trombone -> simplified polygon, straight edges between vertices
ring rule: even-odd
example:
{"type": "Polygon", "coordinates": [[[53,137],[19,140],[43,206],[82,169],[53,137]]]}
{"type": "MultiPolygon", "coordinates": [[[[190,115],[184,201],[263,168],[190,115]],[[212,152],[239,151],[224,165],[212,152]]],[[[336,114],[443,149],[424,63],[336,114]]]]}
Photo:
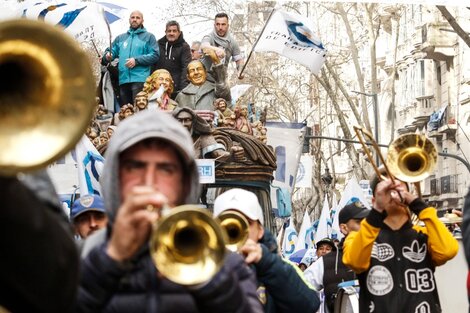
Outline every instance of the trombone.
{"type": "Polygon", "coordinates": [[[163,211],[163,217],[157,221],[150,239],[150,253],[153,260],[160,273],[170,280],[181,285],[197,285],[208,281],[216,274],[221,267],[226,254],[225,241],[225,236],[222,229],[218,223],[207,210],[197,205],[183,205],[170,209],[167,213],[163,211]]]}
{"type": "Polygon", "coordinates": [[[380,179],[385,179],[374,161],[370,150],[365,143],[364,136],[368,138],[369,142],[371,143],[380,159],[388,176],[394,183],[396,179],[409,183],[414,183],[418,195],[421,199],[421,190],[419,182],[427,178],[434,169],[436,165],[437,157],[438,153],[433,143],[423,135],[419,134],[404,134],[393,141],[388,148],[387,160],[384,160],[383,156],[377,143],[370,132],[361,127],[354,126],[355,132],[375,172],[380,179]]]}

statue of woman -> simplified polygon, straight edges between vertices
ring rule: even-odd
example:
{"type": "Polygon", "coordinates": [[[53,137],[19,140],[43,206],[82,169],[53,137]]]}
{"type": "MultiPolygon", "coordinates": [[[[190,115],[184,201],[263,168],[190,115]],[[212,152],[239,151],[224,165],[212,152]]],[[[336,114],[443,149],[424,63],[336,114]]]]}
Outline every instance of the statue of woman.
{"type": "Polygon", "coordinates": [[[144,84],[143,91],[148,93],[148,107],[151,108],[157,106],[160,110],[169,111],[173,111],[179,104],[171,98],[174,88],[174,82],[171,76],[170,72],[164,69],[160,69],[155,71],[149,76],[144,84]]]}

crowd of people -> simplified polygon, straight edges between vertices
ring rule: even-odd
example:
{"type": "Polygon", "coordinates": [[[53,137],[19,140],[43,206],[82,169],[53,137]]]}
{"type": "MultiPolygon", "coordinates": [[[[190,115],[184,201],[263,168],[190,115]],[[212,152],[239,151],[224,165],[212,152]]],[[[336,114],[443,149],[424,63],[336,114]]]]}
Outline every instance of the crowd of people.
{"type": "MultiPolygon", "coordinates": [[[[185,40],[179,23],[175,20],[167,21],[165,29],[165,35],[157,41],[154,35],[145,30],[143,14],[139,10],[131,13],[129,21],[130,27],[127,32],[116,37],[110,48],[105,51],[101,60],[103,65],[110,66],[110,62],[117,61],[119,88],[119,93],[113,98],[99,97],[99,108],[87,134],[98,149],[109,141],[108,127],[119,125],[120,121],[136,112],[149,108],[172,111],[179,107],[187,107],[193,109],[215,127],[230,127],[252,135],[266,144],[267,138],[263,120],[253,119],[249,114],[247,105],[239,103],[233,105],[229,86],[226,80],[229,62],[233,59],[239,72],[244,61],[237,43],[229,31],[229,16],[225,13],[218,13],[214,20],[214,30],[199,41],[192,42],[191,48],[185,40]]],[[[112,75],[105,75],[106,79],[112,75]]]]}
{"type": "Polygon", "coordinates": [[[458,242],[438,218],[436,211],[408,189],[407,183],[387,178],[385,173],[372,179],[372,211],[358,203],[347,204],[339,213],[339,227],[345,238],[338,243],[327,237],[317,242],[315,257],[302,269],[282,257],[275,238],[264,226],[265,218],[257,196],[252,192],[236,188],[223,192],[214,199],[214,217],[235,210],[248,221],[248,239],[235,251],[225,250],[225,257],[209,279],[199,284],[183,285],[165,277],[154,262],[149,243],[157,221],[165,219],[167,209],[198,203],[201,192],[196,158],[213,158],[221,162],[233,156],[234,151],[227,151],[211,136],[214,125],[236,129],[266,142],[266,133],[261,121],[255,123],[248,117],[248,106],[240,104],[232,108],[230,90],[225,80],[228,62],[233,59],[238,69],[244,64],[239,48],[229,31],[228,16],[222,12],[215,16],[213,32],[190,46],[185,42],[180,26],[175,20],[166,24],[165,36],[158,40],[143,27],[143,13],[135,11],[130,14],[128,31],[115,39],[110,50],[104,52],[102,60],[106,64],[118,58],[120,110],[116,113],[100,103],[86,134],[105,157],[103,174],[100,179],[103,195],[82,195],[71,205],[70,224],[66,223],[58,204],[50,193],[50,182],[40,174],[14,178],[0,177],[5,204],[0,213],[2,248],[10,250],[1,259],[0,308],[13,312],[248,312],[333,312],[340,283],[358,280],[360,312],[441,312],[434,271],[457,254],[458,242]],[[412,224],[411,213],[415,214],[423,224],[412,224]],[[18,214],[25,218],[18,223],[18,214]]]}

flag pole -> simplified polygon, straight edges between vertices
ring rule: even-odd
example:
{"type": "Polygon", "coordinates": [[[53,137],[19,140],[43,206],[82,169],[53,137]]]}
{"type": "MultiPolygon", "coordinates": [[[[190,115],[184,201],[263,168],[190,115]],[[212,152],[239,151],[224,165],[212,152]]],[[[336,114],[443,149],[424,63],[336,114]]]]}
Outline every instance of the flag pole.
{"type": "Polygon", "coordinates": [[[238,79],[242,79],[243,75],[243,73],[248,63],[251,58],[253,52],[263,33],[273,14],[275,10],[275,7],[273,7],[272,11],[271,11],[269,16],[259,35],[250,52],[247,58],[247,59],[238,75],[238,79]]]}

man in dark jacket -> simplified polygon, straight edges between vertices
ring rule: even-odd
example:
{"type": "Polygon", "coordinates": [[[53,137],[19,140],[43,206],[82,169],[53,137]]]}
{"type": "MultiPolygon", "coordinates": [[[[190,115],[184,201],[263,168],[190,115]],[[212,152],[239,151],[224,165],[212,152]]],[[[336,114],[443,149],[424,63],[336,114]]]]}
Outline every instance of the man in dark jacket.
{"type": "Polygon", "coordinates": [[[165,36],[159,39],[158,42],[159,48],[161,52],[161,56],[155,66],[156,69],[165,69],[169,71],[175,84],[175,88],[171,97],[174,99],[179,91],[186,87],[189,83],[186,76],[186,71],[188,64],[192,61],[190,45],[184,40],[182,31],[180,29],[180,24],[176,21],[173,20],[166,23],[165,36]]]}
{"type": "Polygon", "coordinates": [[[240,252],[245,256],[245,262],[252,265],[256,273],[258,281],[258,296],[260,300],[264,305],[264,311],[267,313],[316,312],[319,306],[320,301],[314,290],[310,288],[296,270],[295,265],[285,262],[277,252],[277,244],[273,235],[263,227],[264,219],[261,207],[255,194],[246,190],[235,188],[224,193],[217,197],[214,203],[214,215],[218,216],[222,213],[233,211],[241,213],[247,220],[249,224],[248,233],[248,238],[245,244],[240,248],[240,252]]]}
{"type": "MultiPolygon", "coordinates": [[[[109,220],[107,232],[100,243],[96,241],[93,247],[83,261],[78,301],[78,312],[155,312],[159,313],[172,312],[228,312],[241,313],[260,312],[261,306],[256,296],[256,284],[253,274],[236,253],[228,254],[220,270],[208,281],[200,285],[186,287],[166,279],[152,261],[149,249],[149,239],[154,222],[159,218],[163,207],[171,208],[184,204],[196,203],[200,192],[199,178],[190,136],[186,129],[170,115],[161,111],[144,110],[122,121],[109,142],[101,184],[109,220]]],[[[101,233],[95,233],[87,240],[95,240],[101,233]]]]}
{"type": "Polygon", "coordinates": [[[73,312],[73,308],[77,290],[79,259],[71,228],[61,206],[51,180],[44,169],[33,174],[23,175],[21,179],[14,177],[0,176],[0,195],[2,202],[0,209],[0,245],[2,252],[0,259],[0,312],[31,312],[53,312],[62,313],[73,312]]]}
{"type": "Polygon", "coordinates": [[[345,236],[338,245],[338,249],[322,256],[304,271],[305,276],[308,282],[318,291],[324,290],[325,300],[325,312],[334,312],[334,305],[338,288],[338,284],[347,281],[356,280],[355,273],[342,262],[344,238],[352,231],[359,231],[361,220],[367,216],[369,212],[360,202],[355,202],[347,205],[339,211],[339,225],[341,233],[345,236]]]}

